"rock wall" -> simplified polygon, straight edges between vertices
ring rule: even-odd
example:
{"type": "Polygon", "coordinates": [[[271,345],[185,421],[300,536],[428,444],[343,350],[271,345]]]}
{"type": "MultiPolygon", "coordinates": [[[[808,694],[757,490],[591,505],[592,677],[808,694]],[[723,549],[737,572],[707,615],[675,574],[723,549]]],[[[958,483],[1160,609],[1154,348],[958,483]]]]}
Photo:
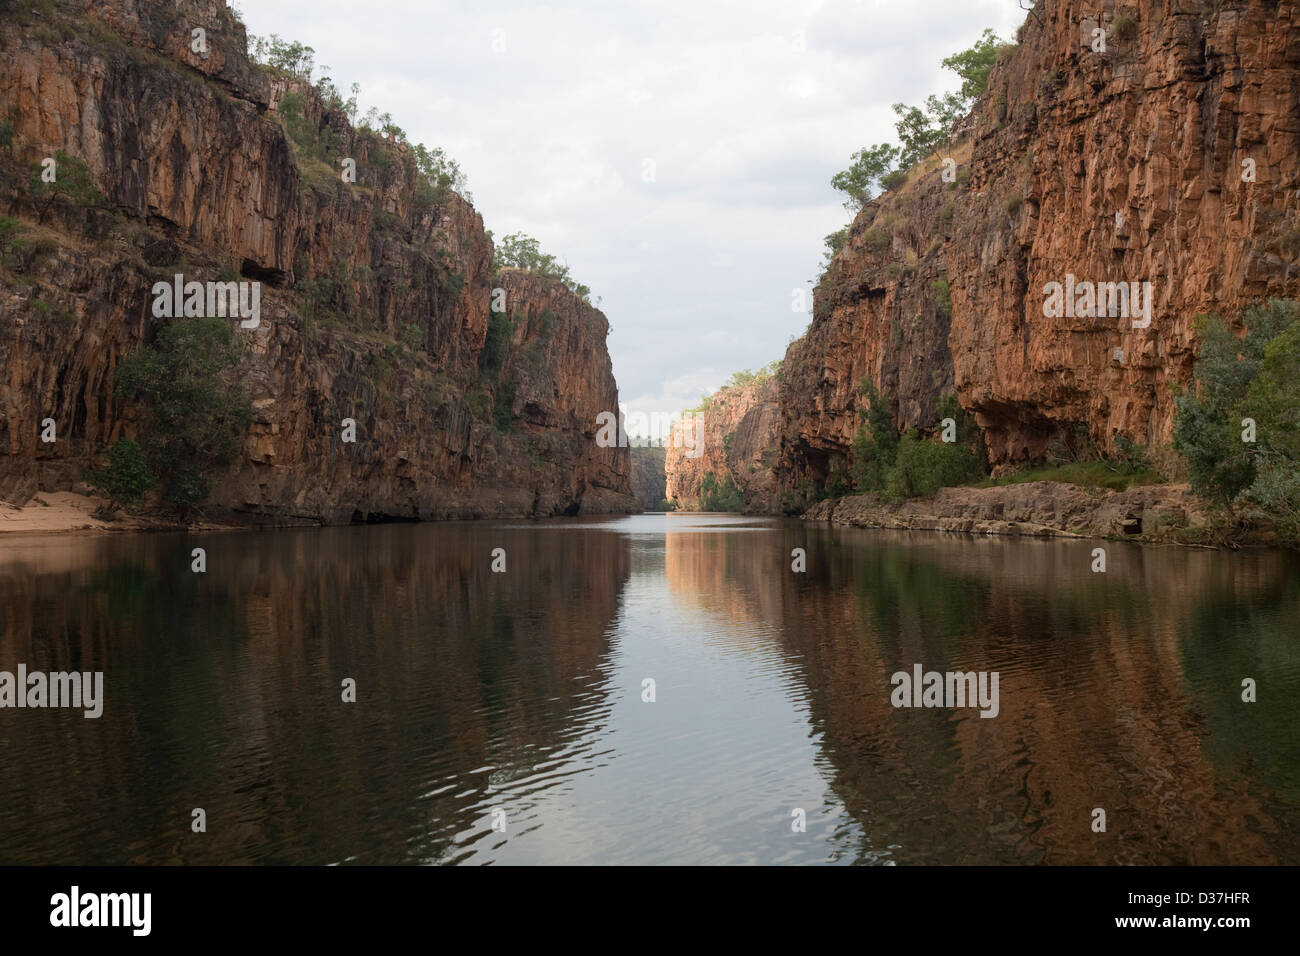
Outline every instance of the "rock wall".
{"type": "Polygon", "coordinates": [[[211,506],[270,518],[326,521],[623,511],[632,508],[627,449],[596,447],[596,415],[618,407],[603,315],[556,280],[493,269],[493,246],[472,206],[453,192],[424,186],[408,144],[385,134],[358,129],[303,81],[272,74],[248,61],[244,29],[219,0],[138,0],[118,5],[79,0],[19,1],[0,26],[0,113],[13,119],[14,145],[0,159],[7,213],[21,220],[20,241],[0,251],[0,495],[19,503],[38,491],[69,488],[104,447],[136,430],[135,411],[113,397],[113,373],[126,355],[152,340],[160,324],[151,309],[153,282],[173,278],[261,282],[261,326],[235,330],[245,349],[238,376],[254,396],[255,420],[239,457],[214,484],[211,506]],[[60,150],[83,161],[104,199],[94,204],[39,206],[24,187],[31,165],[60,150]],[[507,337],[490,368],[483,366],[493,288],[505,290],[507,337]],[[55,419],[58,441],[41,443],[39,422],[55,419]],[[356,443],[340,441],[344,418],[356,420],[356,443]],[[356,183],[342,182],[342,159],[356,161],[356,183]],[[193,29],[206,31],[207,54],[193,52],[193,29]]]}
{"type": "Polygon", "coordinates": [[[630,450],[631,458],[631,482],[634,495],[641,510],[646,511],[657,511],[666,496],[666,469],[665,464],[667,448],[660,446],[632,446],[630,450]]]}
{"type": "Polygon", "coordinates": [[[1027,17],[1015,53],[996,67],[961,139],[914,168],[906,185],[867,204],[816,291],[813,325],[786,353],[780,397],[781,431],[778,480],[785,490],[821,482],[845,459],[858,424],[858,382],[870,375],[902,427],[934,425],[935,398],[953,390],[982,426],[994,465],[1038,457],[1053,439],[1082,423],[1098,446],[1112,451],[1119,434],[1141,445],[1162,446],[1172,438],[1174,386],[1189,381],[1196,345],[1193,324],[1198,313],[1213,312],[1232,319],[1251,300],[1300,294],[1300,6],[1294,2],[1149,0],[1125,3],[1041,0],[1027,17]],[[1153,306],[1148,327],[1139,316],[1053,317],[1044,314],[1045,286],[1071,277],[1086,282],[1150,282],[1153,306]],[[1094,27],[1109,34],[1105,53],[1092,50],[1094,27]],[[953,158],[954,182],[944,182],[942,158],[953,158]],[[1136,24],[1115,26],[1116,14],[1135,17],[1136,24]]]}
{"type": "Polygon", "coordinates": [[[712,473],[720,483],[729,477],[741,491],[747,511],[766,513],[777,510],[780,503],[773,472],[778,436],[777,376],[771,376],[742,386],[722,388],[712,396],[704,410],[686,415],[686,426],[692,433],[683,435],[683,427],[675,426],[666,452],[667,496],[683,510],[700,509],[701,486],[706,475],[712,473]]]}

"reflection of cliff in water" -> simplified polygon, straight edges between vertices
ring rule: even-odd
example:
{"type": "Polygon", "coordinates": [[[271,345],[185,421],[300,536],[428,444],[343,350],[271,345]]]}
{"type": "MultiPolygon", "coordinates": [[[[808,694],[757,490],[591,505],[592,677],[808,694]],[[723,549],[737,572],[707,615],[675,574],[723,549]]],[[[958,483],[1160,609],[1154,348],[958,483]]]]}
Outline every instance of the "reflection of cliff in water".
{"type": "MultiPolygon", "coordinates": [[[[0,668],[104,670],[106,713],[88,721],[77,711],[10,712],[0,724],[0,845],[4,862],[395,862],[453,857],[487,829],[494,799],[556,750],[575,747],[607,718],[608,629],[630,569],[626,538],[600,531],[567,531],[560,535],[468,525],[396,525],[254,536],[63,538],[54,548],[5,549],[0,556],[0,668]],[[205,808],[209,832],[190,840],[190,811],[205,808]],[[190,572],[190,548],[207,548],[207,574],[190,572]],[[506,548],[508,573],[490,572],[491,549],[506,548]],[[356,679],[357,703],[341,702],[341,681],[356,679]],[[192,792],[191,781],[210,781],[205,792],[192,792]]],[[[527,812],[526,793],[511,799],[512,820],[527,812]]]]}
{"type": "Polygon", "coordinates": [[[781,623],[781,642],[803,670],[814,725],[833,768],[833,789],[863,829],[863,836],[843,837],[862,858],[885,850],[901,862],[1198,863],[1267,863],[1300,861],[1300,748],[1289,728],[1300,683],[1300,649],[1292,637],[1300,611],[1300,585],[1293,556],[1275,553],[1232,554],[1087,541],[1008,540],[787,526],[753,536],[669,535],[666,568],[673,595],[741,623],[757,618],[781,623]],[[1000,674],[1000,715],[981,720],[977,710],[893,709],[889,675],[917,663],[929,670],[997,670],[1000,674]],[[1250,675],[1269,691],[1255,705],[1241,702],[1241,679],[1250,675]],[[1108,573],[1091,573],[1091,550],[1104,544],[1108,552],[1108,573]],[[808,550],[807,574],[790,572],[793,547],[808,550]],[[1092,810],[1107,812],[1107,833],[1092,833],[1092,810]]]}

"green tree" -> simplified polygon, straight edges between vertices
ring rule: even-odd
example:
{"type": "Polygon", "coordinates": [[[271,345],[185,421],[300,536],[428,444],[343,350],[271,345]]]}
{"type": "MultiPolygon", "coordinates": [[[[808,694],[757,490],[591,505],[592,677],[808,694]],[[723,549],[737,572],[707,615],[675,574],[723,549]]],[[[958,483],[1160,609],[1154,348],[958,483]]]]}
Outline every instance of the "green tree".
{"type": "Polygon", "coordinates": [[[457,162],[440,147],[430,149],[420,142],[411,147],[422,179],[422,186],[425,191],[419,198],[430,204],[440,202],[448,191],[453,191],[468,199],[467,179],[457,162]]]}
{"type": "Polygon", "coordinates": [[[932,495],[941,488],[966,483],[987,472],[987,452],[980,429],[972,416],[961,408],[955,394],[944,395],[936,402],[941,434],[927,439],[912,429],[900,437],[889,409],[870,380],[865,377],[858,391],[870,404],[858,413],[864,420],[851,445],[853,465],[850,471],[854,486],[859,492],[879,492],[886,500],[900,501],[906,498],[932,495]],[[942,442],[942,423],[947,418],[953,419],[955,433],[953,442],[942,442]]]}
{"type": "Polygon", "coordinates": [[[102,197],[86,164],[82,160],[59,150],[55,155],[52,169],[53,181],[46,181],[48,167],[42,163],[32,164],[29,180],[29,196],[39,208],[38,222],[43,224],[55,201],[78,206],[90,206],[99,201],[102,197]]]}
{"type": "Polygon", "coordinates": [[[479,356],[479,370],[488,376],[494,376],[501,370],[512,336],[514,325],[512,320],[503,312],[490,311],[484,346],[479,356]]]}
{"type": "Polygon", "coordinates": [[[825,237],[823,259],[821,266],[823,272],[843,248],[848,239],[849,227],[846,226],[825,237]]]}
{"type": "Polygon", "coordinates": [[[928,155],[949,138],[949,130],[940,123],[938,116],[929,114],[914,106],[897,103],[892,108],[899,118],[895,126],[902,148],[899,155],[900,166],[905,169],[910,167],[928,155]]]}
{"type": "Polygon", "coordinates": [[[952,418],[956,426],[955,445],[959,448],[970,451],[974,457],[974,470],[981,473],[988,471],[988,455],[982,432],[974,416],[961,407],[956,393],[947,393],[939,398],[936,404],[936,412],[942,426],[943,419],[952,418]]]}
{"type": "Polygon", "coordinates": [[[538,273],[559,278],[567,278],[568,270],[556,257],[542,252],[537,239],[522,233],[513,233],[502,238],[496,248],[496,260],[499,265],[538,273]]]}
{"type": "Polygon", "coordinates": [[[109,448],[106,453],[108,464],[104,470],[90,469],[86,476],[90,484],[107,495],[116,505],[133,505],[157,485],[141,447],[134,441],[123,439],[109,448]]]}
{"type": "Polygon", "coordinates": [[[916,429],[910,429],[901,437],[895,463],[888,473],[884,495],[887,500],[896,502],[915,497],[929,497],[941,488],[961,483],[972,476],[966,465],[970,454],[963,454],[956,446],[928,440],[918,435],[916,429]]]}
{"type": "Polygon", "coordinates": [[[412,147],[418,169],[431,184],[439,188],[448,188],[460,190],[467,180],[457,162],[453,159],[440,147],[429,149],[421,142],[412,147]]]}
{"type": "Polygon", "coordinates": [[[118,369],[115,381],[121,397],[143,404],[142,446],[149,468],[157,478],[165,501],[185,514],[209,494],[212,471],[232,460],[252,418],[252,406],[242,385],[226,383],[223,373],[238,365],[240,350],[228,321],[216,318],[190,318],[175,321],[161,330],[153,344],[129,356],[118,369]]]}
{"type": "Polygon", "coordinates": [[[1228,506],[1244,494],[1256,481],[1258,460],[1265,451],[1286,456],[1295,425],[1285,419],[1287,408],[1284,377],[1294,354],[1293,337],[1282,335],[1300,319],[1300,303],[1286,300],[1271,300],[1244,309],[1241,318],[1247,332],[1240,338],[1217,316],[1199,316],[1195,327],[1200,339],[1193,388],[1176,400],[1174,444],[1187,460],[1194,492],[1228,506]],[[1256,421],[1257,442],[1243,441],[1243,418],[1256,421]],[[1268,350],[1275,339],[1280,342],[1274,348],[1269,375],[1262,375],[1268,350]]]}
{"type": "Polygon", "coordinates": [[[701,486],[700,507],[703,512],[739,512],[744,508],[743,496],[730,475],[726,475],[721,482],[711,470],[702,479],[701,486]]]}
{"type": "Polygon", "coordinates": [[[1265,348],[1257,377],[1248,387],[1245,407],[1262,425],[1266,444],[1269,449],[1292,461],[1300,462],[1300,384],[1300,304],[1292,302],[1290,306],[1291,320],[1288,326],[1269,341],[1265,348]]]}
{"type": "Polygon", "coordinates": [[[831,186],[849,196],[843,205],[851,211],[856,211],[872,198],[873,191],[892,170],[899,157],[899,149],[891,144],[877,144],[859,150],[851,156],[852,162],[848,169],[835,174],[831,180],[831,186]]]}
{"type": "Polygon", "coordinates": [[[884,498],[896,502],[911,497],[928,497],[942,488],[964,484],[984,474],[987,469],[987,455],[981,432],[973,417],[961,409],[955,394],[947,394],[936,403],[941,426],[944,419],[951,418],[955,426],[954,442],[942,441],[942,426],[938,436],[922,437],[912,428],[900,439],[894,463],[888,470],[885,481],[884,498]]]}
{"type": "Polygon", "coordinates": [[[523,233],[514,233],[504,237],[496,245],[495,257],[497,265],[529,271],[545,276],[559,279],[582,300],[589,302],[590,288],[577,282],[570,275],[569,267],[553,256],[542,252],[538,240],[523,233]]]}
{"type": "Polygon", "coordinates": [[[1273,523],[1284,539],[1294,545],[1300,544],[1300,390],[1296,384],[1300,379],[1300,308],[1292,301],[1290,325],[1267,344],[1260,364],[1259,375],[1248,387],[1243,411],[1256,418],[1258,432],[1255,456],[1255,479],[1239,498],[1249,514],[1273,523]]]}
{"type": "Polygon", "coordinates": [[[897,452],[899,437],[893,416],[874,383],[870,378],[864,377],[858,388],[859,395],[866,398],[868,405],[865,414],[873,440],[885,461],[892,463],[897,452]]]}
{"type": "Polygon", "coordinates": [[[249,52],[253,59],[284,75],[309,81],[314,68],[314,49],[299,42],[285,40],[276,34],[271,34],[269,38],[249,37],[249,52]]]}
{"type": "Polygon", "coordinates": [[[867,406],[857,409],[862,423],[851,444],[853,462],[850,473],[855,489],[862,492],[884,490],[889,470],[895,462],[899,440],[893,417],[875,385],[868,377],[864,377],[857,389],[859,396],[866,399],[867,406]]]}
{"type": "Polygon", "coordinates": [[[949,92],[940,97],[933,95],[928,96],[925,103],[925,110],[932,120],[936,127],[942,131],[944,142],[950,138],[952,129],[958,120],[962,118],[970,109],[971,102],[960,95],[956,93],[949,92]]]}
{"type": "Polygon", "coordinates": [[[513,406],[516,395],[516,382],[512,380],[507,380],[501,383],[493,399],[493,422],[495,430],[502,433],[511,431],[513,427],[513,406]]]}
{"type": "Polygon", "coordinates": [[[948,141],[955,123],[969,111],[975,99],[986,91],[990,71],[1004,49],[994,31],[986,29],[973,47],[956,53],[942,61],[943,66],[956,72],[963,80],[959,91],[927,96],[923,107],[894,104],[893,109],[899,118],[894,127],[902,147],[881,143],[853,154],[851,167],[832,176],[831,185],[849,196],[844,206],[854,212],[872,198],[872,186],[902,185],[896,177],[887,183],[891,174],[906,170],[948,141]]]}
{"type": "Polygon", "coordinates": [[[992,29],[985,29],[980,39],[972,47],[954,54],[940,62],[942,66],[957,73],[963,80],[958,94],[967,101],[973,101],[986,91],[989,77],[992,67],[996,63],[1001,40],[992,29]]]}

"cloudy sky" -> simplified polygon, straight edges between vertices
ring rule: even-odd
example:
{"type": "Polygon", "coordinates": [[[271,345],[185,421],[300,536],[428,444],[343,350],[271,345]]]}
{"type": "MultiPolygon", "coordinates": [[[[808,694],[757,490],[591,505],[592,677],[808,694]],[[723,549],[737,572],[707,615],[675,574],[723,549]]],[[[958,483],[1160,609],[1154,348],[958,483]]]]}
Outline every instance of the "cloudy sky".
{"type": "Polygon", "coordinates": [[[599,0],[548,3],[403,0],[236,0],[251,34],[276,34],[311,45],[340,88],[361,84],[360,106],[389,112],[411,140],[445,148],[465,170],[476,207],[496,236],[523,230],[569,264],[575,279],[590,286],[613,327],[608,342],[625,409],[668,418],[722,383],[732,372],[778,359],[811,318],[792,309],[794,289],[809,289],[822,257],[823,238],[850,218],[828,181],[861,146],[894,138],[892,102],[920,103],[929,94],[957,88],[958,78],[938,65],[943,57],[973,44],[987,26],[1009,39],[1025,16],[1017,0],[599,0]]]}

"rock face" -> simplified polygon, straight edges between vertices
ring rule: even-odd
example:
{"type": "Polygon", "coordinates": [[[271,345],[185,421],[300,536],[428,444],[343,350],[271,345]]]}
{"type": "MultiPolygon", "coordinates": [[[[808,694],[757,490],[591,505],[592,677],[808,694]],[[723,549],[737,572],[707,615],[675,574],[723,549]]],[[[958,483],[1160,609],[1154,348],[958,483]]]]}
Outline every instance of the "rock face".
{"type": "Polygon", "coordinates": [[[137,0],[124,4],[55,0],[8,16],[0,28],[0,111],[13,117],[13,148],[1,156],[8,212],[21,220],[21,241],[0,250],[0,495],[19,503],[37,491],[69,488],[105,446],[136,431],[136,411],[113,398],[113,374],[125,356],[151,341],[162,321],[153,315],[151,289],[156,281],[260,281],[261,326],[235,330],[245,352],[237,374],[254,399],[255,419],[238,458],[214,484],[211,506],[270,518],[324,521],[566,514],[631,510],[628,449],[596,446],[597,414],[618,408],[604,316],[557,280],[493,268],[493,246],[474,207],[450,190],[432,188],[420,176],[411,148],[400,138],[352,127],[343,109],[300,80],[274,75],[248,61],[244,28],[218,0],[137,0]],[[104,199],[92,205],[57,202],[45,213],[24,188],[30,166],[58,150],[83,160],[104,199]],[[58,441],[40,442],[40,421],[55,419],[58,441]],[[205,30],[207,53],[195,53],[191,37],[196,27],[205,30]],[[345,418],[356,421],[356,443],[340,440],[345,418]],[[344,159],[355,159],[356,183],[343,182],[344,159]],[[492,313],[493,289],[503,292],[505,313],[492,313]]]}
{"type": "Polygon", "coordinates": [[[688,434],[675,425],[667,453],[667,497],[684,510],[699,510],[704,477],[711,473],[719,483],[729,477],[741,491],[746,511],[766,513],[778,510],[779,502],[773,470],[778,436],[777,376],[769,376],[742,386],[722,388],[712,396],[703,411],[686,414],[688,434]]]}
{"type": "Polygon", "coordinates": [[[657,511],[666,496],[666,476],[665,463],[667,448],[659,446],[634,446],[630,448],[631,462],[631,482],[633,493],[642,511],[657,511]]]}
{"type": "Polygon", "coordinates": [[[1209,311],[1230,319],[1254,299],[1296,296],[1300,280],[1300,5],[1256,0],[1207,4],[1154,0],[1126,4],[1041,0],[1024,22],[1016,52],[992,71],[988,90],[965,125],[965,137],[915,168],[906,185],[867,205],[854,220],[848,240],[817,287],[813,325],[786,353],[781,394],[780,485],[787,490],[822,483],[848,452],[858,422],[856,385],[867,375],[877,384],[901,428],[933,426],[935,398],[952,390],[977,417],[995,465],[1037,457],[1056,438],[1081,424],[1099,447],[1112,451],[1120,434],[1139,445],[1158,446],[1171,440],[1174,385],[1189,381],[1195,348],[1194,317],[1209,311]],[[1045,287],[1069,283],[1151,283],[1150,325],[1139,314],[1045,315],[1045,287]],[[1093,52],[1093,28],[1107,30],[1106,52],[1093,52]],[[942,158],[953,158],[952,182],[944,182],[942,158]],[[1116,23],[1117,12],[1136,17],[1136,24],[1116,23]]]}

